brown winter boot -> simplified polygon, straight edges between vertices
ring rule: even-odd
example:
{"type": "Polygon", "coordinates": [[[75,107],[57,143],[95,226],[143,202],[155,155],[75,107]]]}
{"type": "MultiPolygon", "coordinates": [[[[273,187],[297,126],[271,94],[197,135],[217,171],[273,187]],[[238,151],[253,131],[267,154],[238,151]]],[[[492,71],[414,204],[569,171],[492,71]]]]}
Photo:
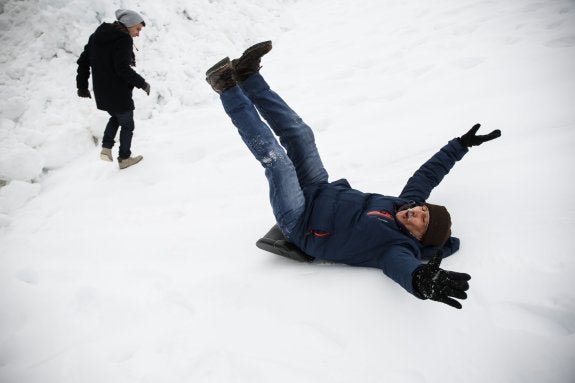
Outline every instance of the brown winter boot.
{"type": "Polygon", "coordinates": [[[206,75],[206,81],[211,85],[212,89],[218,93],[221,93],[231,88],[237,84],[233,77],[233,69],[229,57],[226,57],[217,63],[207,70],[206,75]]]}
{"type": "Polygon", "coordinates": [[[254,45],[245,50],[240,58],[232,60],[232,64],[234,71],[234,79],[238,82],[244,81],[253,74],[259,72],[260,68],[261,57],[268,53],[272,48],[272,41],[265,41],[254,45]]]}

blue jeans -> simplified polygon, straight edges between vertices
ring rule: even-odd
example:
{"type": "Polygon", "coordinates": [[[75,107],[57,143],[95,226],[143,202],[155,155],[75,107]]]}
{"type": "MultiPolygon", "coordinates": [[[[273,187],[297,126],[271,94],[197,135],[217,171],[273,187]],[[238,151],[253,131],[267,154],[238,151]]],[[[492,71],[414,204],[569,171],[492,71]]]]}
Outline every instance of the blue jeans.
{"type": "Polygon", "coordinates": [[[131,157],[131,143],[135,126],[133,118],[133,111],[121,112],[107,112],[111,116],[108,122],[103,136],[102,147],[111,149],[115,143],[115,137],[120,126],[121,126],[120,137],[119,158],[124,159],[131,157]]]}
{"type": "Polygon", "coordinates": [[[327,182],[328,174],[323,165],[315,143],[313,132],[279,95],[272,90],[260,74],[256,73],[240,84],[224,92],[220,96],[224,109],[238,130],[241,137],[254,156],[264,168],[269,185],[270,200],[275,218],[281,230],[288,239],[295,228],[305,208],[304,188],[316,183],[327,182]],[[261,120],[260,115],[266,120],[269,126],[261,120]],[[280,145],[273,133],[280,138],[280,145]]]}

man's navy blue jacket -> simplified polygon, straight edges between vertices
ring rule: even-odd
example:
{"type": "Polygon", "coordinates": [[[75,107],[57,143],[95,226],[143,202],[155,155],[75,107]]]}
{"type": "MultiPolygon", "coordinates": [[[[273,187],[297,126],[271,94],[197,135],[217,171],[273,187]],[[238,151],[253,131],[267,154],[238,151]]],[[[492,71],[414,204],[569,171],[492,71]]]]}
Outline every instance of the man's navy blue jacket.
{"type": "MultiPolygon", "coordinates": [[[[320,259],[357,266],[373,267],[382,269],[384,273],[402,286],[409,292],[417,296],[412,285],[412,274],[426,259],[430,259],[436,249],[422,247],[421,243],[414,237],[395,219],[395,215],[400,207],[411,202],[421,204],[425,202],[433,189],[437,186],[458,160],[466,154],[468,149],[460,143],[458,139],[453,139],[417,170],[407,183],[398,198],[371,193],[364,193],[351,188],[347,180],[343,179],[334,182],[317,184],[305,189],[306,208],[298,225],[298,230],[290,235],[290,240],[307,254],[320,259]]],[[[459,250],[459,240],[451,236],[442,249],[445,257],[459,250]]]]}
{"type": "Polygon", "coordinates": [[[88,89],[88,80],[90,76],[90,67],[92,71],[92,81],[96,104],[98,109],[113,112],[125,112],[134,110],[134,103],[132,97],[132,91],[134,87],[143,89],[147,86],[144,79],[131,68],[135,63],[135,57],[133,51],[133,40],[125,27],[118,23],[111,24],[103,22],[90,37],[88,43],[85,47],[77,62],[78,66],[76,80],[78,89],[88,89]]]}

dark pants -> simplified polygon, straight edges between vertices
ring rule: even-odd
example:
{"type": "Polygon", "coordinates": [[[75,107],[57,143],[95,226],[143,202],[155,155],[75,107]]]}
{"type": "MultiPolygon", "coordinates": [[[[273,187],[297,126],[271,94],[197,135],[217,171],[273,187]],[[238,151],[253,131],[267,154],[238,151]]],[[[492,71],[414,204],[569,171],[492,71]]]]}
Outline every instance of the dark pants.
{"type": "Polygon", "coordinates": [[[119,127],[121,127],[120,136],[119,159],[125,159],[131,157],[131,143],[135,126],[133,118],[133,111],[121,112],[107,112],[111,116],[108,122],[103,136],[102,147],[111,149],[115,143],[115,137],[119,127]]]}

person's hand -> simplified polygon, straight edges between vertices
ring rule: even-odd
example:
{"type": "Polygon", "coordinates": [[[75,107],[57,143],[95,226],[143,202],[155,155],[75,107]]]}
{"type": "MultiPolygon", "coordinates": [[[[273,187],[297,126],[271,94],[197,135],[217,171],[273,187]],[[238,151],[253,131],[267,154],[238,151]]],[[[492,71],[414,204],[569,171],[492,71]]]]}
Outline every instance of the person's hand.
{"type": "Polygon", "coordinates": [[[145,87],[143,89],[147,94],[149,97],[151,86],[150,88],[150,84],[146,83],[145,82],[145,87]]]}
{"type": "Polygon", "coordinates": [[[490,133],[486,135],[476,135],[478,130],[481,125],[480,124],[476,124],[465,134],[458,138],[461,143],[462,144],[467,147],[477,146],[487,141],[492,140],[501,136],[501,132],[499,129],[495,130],[490,133]]]}
{"type": "Polygon", "coordinates": [[[413,286],[417,293],[424,298],[433,300],[444,303],[458,309],[462,308],[461,303],[453,298],[465,300],[467,297],[466,291],[470,288],[468,281],[472,278],[469,274],[443,270],[439,267],[442,259],[443,253],[439,248],[436,253],[430,261],[416,270],[413,277],[413,286]]]}
{"type": "Polygon", "coordinates": [[[91,98],[91,94],[89,90],[87,89],[78,89],[77,92],[78,96],[84,98],[91,98]]]}

